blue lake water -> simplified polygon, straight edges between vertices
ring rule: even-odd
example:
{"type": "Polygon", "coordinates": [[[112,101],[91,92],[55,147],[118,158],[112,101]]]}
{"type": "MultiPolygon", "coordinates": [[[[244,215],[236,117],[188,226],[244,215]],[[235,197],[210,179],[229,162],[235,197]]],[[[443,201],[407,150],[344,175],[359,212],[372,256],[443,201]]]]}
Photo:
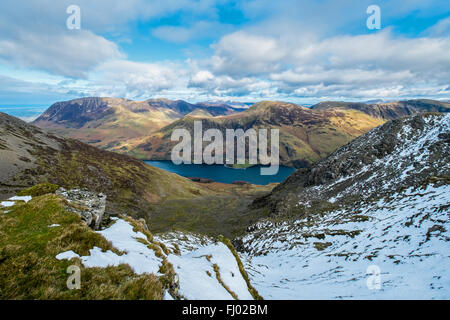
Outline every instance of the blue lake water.
{"type": "Polygon", "coordinates": [[[148,164],[185,177],[195,177],[212,179],[217,182],[227,183],[231,183],[235,181],[245,181],[254,184],[265,185],[273,182],[278,183],[283,181],[291,174],[296,170],[296,169],[284,166],[280,166],[277,175],[261,175],[260,170],[261,166],[255,166],[245,169],[235,169],[226,167],[223,165],[209,165],[203,164],[199,165],[191,164],[184,164],[176,165],[171,161],[154,161],[150,160],[145,162],[148,164]]]}

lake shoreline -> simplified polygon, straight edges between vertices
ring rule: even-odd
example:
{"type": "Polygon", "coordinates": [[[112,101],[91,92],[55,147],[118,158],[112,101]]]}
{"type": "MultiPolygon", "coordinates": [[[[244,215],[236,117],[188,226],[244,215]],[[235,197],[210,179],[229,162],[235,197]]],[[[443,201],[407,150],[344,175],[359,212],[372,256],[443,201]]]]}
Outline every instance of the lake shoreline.
{"type": "Polygon", "coordinates": [[[296,169],[289,167],[280,165],[277,174],[273,175],[261,175],[261,168],[269,166],[257,165],[252,165],[245,168],[236,168],[221,164],[222,165],[214,164],[210,165],[204,164],[182,164],[176,165],[170,160],[142,160],[146,163],[152,166],[189,178],[203,179],[203,181],[210,180],[220,183],[232,184],[236,182],[260,185],[267,185],[271,183],[279,183],[284,181],[287,177],[293,173],[296,169]]]}

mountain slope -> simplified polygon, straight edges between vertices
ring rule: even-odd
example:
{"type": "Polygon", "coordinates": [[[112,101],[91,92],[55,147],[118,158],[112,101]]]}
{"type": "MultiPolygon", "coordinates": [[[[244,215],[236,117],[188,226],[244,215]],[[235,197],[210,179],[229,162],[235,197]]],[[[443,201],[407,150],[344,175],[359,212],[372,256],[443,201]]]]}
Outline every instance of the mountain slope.
{"type": "Polygon", "coordinates": [[[3,193],[12,193],[22,188],[27,187],[43,182],[50,182],[66,188],[84,187],[94,191],[105,193],[108,197],[108,205],[113,206],[112,211],[119,212],[125,208],[133,214],[143,214],[150,209],[152,205],[164,199],[193,197],[203,193],[209,194],[203,187],[177,175],[149,166],[139,160],[126,156],[101,150],[78,141],[53,135],[13,117],[0,113],[0,181],[3,193]]]}
{"type": "Polygon", "coordinates": [[[248,228],[249,234],[233,241],[241,252],[252,283],[264,297],[280,299],[448,299],[450,295],[450,278],[448,272],[450,265],[448,245],[450,238],[450,114],[425,114],[392,121],[365,134],[337,150],[324,160],[307,169],[300,169],[279,186],[268,196],[254,202],[254,208],[271,211],[273,218],[264,220],[248,228]],[[381,281],[372,282],[376,278],[377,271],[381,281]]]}
{"type": "Polygon", "coordinates": [[[353,141],[337,150],[328,157],[310,168],[298,170],[273,190],[271,194],[255,202],[255,206],[270,208],[274,214],[309,211],[307,203],[325,207],[330,204],[326,199],[333,199],[332,203],[359,201],[367,199],[373,195],[380,196],[397,189],[413,186],[417,187],[425,180],[433,176],[449,176],[449,162],[450,158],[449,147],[450,136],[449,129],[450,114],[425,114],[411,117],[393,120],[357,138],[353,141]]]}
{"type": "Polygon", "coordinates": [[[92,97],[54,103],[39,117],[32,123],[42,128],[46,128],[64,136],[80,140],[86,143],[109,150],[126,140],[146,136],[197,109],[216,115],[230,114],[237,110],[227,105],[213,106],[191,104],[181,100],[173,101],[165,99],[151,99],[144,101],[135,101],[117,98],[106,98],[92,97]]]}
{"type": "Polygon", "coordinates": [[[450,279],[448,271],[450,267],[448,244],[450,240],[449,206],[450,185],[435,186],[431,184],[421,189],[409,188],[402,192],[391,193],[391,197],[365,205],[333,210],[313,218],[307,217],[283,223],[261,223],[253,227],[253,231],[239,241],[241,247],[246,253],[241,255],[254,287],[267,299],[450,299],[450,279]],[[378,290],[375,283],[370,284],[374,272],[380,272],[380,285],[378,290]]]}
{"type": "Polygon", "coordinates": [[[186,128],[193,134],[194,121],[202,120],[203,131],[213,127],[225,133],[225,129],[280,129],[280,160],[281,164],[299,167],[306,166],[324,157],[342,145],[374,127],[382,124],[385,120],[372,117],[364,113],[354,110],[330,110],[318,111],[288,103],[265,101],[256,104],[242,112],[230,115],[217,117],[200,119],[197,117],[187,116],[163,128],[146,138],[127,141],[115,150],[129,154],[139,158],[149,159],[170,160],[170,151],[176,143],[169,141],[173,130],[179,128],[186,128]]]}
{"type": "MultiPolygon", "coordinates": [[[[88,203],[98,195],[91,192],[77,204],[72,202],[62,193],[53,194],[51,190],[28,197],[14,197],[15,203],[3,207],[4,201],[0,203],[0,299],[188,299],[260,299],[259,295],[249,281],[248,276],[234,248],[227,238],[214,238],[188,233],[170,233],[157,236],[150,233],[145,222],[135,220],[127,216],[107,218],[102,229],[95,232],[86,225],[74,211],[84,202],[88,203]],[[81,273],[81,286],[76,290],[69,290],[67,283],[77,266],[81,273]]],[[[43,190],[41,184],[32,188],[43,190]]],[[[29,194],[30,190],[23,190],[29,194]]]]}

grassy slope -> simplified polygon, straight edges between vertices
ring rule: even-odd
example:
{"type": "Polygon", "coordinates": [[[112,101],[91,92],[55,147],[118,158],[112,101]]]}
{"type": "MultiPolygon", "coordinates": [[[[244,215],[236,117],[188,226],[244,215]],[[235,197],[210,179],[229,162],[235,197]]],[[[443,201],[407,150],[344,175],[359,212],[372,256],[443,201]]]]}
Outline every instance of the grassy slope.
{"type": "MultiPolygon", "coordinates": [[[[70,211],[71,204],[62,198],[52,193],[58,186],[47,184],[42,184],[23,190],[22,195],[33,195],[33,199],[27,203],[18,200],[14,206],[5,208],[0,206],[0,299],[161,299],[165,290],[168,290],[173,297],[182,298],[178,292],[178,282],[175,269],[166,256],[170,254],[180,255],[179,245],[168,246],[156,240],[141,222],[126,216],[120,217],[132,225],[134,231],[143,233],[146,237],[138,240],[156,253],[154,254],[162,260],[158,275],[148,274],[136,275],[126,263],[115,267],[99,268],[85,268],[78,258],[58,260],[56,256],[60,253],[71,250],[83,256],[89,255],[89,250],[97,246],[104,251],[110,250],[119,255],[123,253],[116,249],[101,235],[93,231],[82,222],[79,216],[70,211]],[[70,265],[78,266],[81,271],[81,289],[71,291],[67,287],[68,275],[67,270],[70,265]]],[[[231,241],[219,235],[216,239],[224,243],[234,255],[240,271],[247,284],[248,289],[255,299],[262,299],[250,282],[246,271],[231,241]]],[[[218,265],[213,265],[218,279],[227,290],[227,285],[222,281],[218,265]]]]}
{"type": "Polygon", "coordinates": [[[176,199],[171,199],[165,200],[158,205],[153,207],[148,216],[149,226],[150,230],[154,233],[175,230],[186,231],[205,234],[209,236],[217,236],[221,234],[229,238],[233,238],[244,233],[247,226],[252,224],[262,217],[266,217],[268,213],[259,211],[257,212],[247,210],[247,206],[256,198],[264,195],[271,191],[276,184],[272,184],[267,186],[245,185],[241,186],[216,183],[204,185],[211,190],[212,194],[194,198],[176,199]]]}
{"type": "Polygon", "coordinates": [[[100,268],[85,268],[78,259],[58,261],[55,257],[59,253],[71,250],[86,256],[94,245],[104,250],[110,249],[117,252],[102,236],[94,232],[81,221],[78,215],[64,210],[67,204],[60,198],[52,194],[48,194],[34,198],[27,204],[23,203],[9,208],[0,209],[0,299],[161,299],[163,294],[163,282],[153,275],[136,275],[127,264],[116,267],[100,268]],[[66,284],[69,276],[66,271],[69,265],[78,265],[81,270],[81,290],[68,290],[66,284]],[[57,223],[60,227],[49,228],[49,225],[57,223]]]}

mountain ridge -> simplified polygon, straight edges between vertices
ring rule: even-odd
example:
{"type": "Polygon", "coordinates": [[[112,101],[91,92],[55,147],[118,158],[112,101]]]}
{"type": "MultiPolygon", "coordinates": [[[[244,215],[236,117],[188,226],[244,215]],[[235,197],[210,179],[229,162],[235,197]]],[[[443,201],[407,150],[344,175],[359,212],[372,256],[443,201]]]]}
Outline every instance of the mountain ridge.
{"type": "Polygon", "coordinates": [[[48,128],[61,135],[68,136],[107,150],[130,155],[140,159],[151,160],[170,160],[170,150],[176,144],[170,141],[170,132],[175,128],[186,128],[193,132],[193,121],[203,121],[203,129],[216,128],[223,132],[227,129],[258,129],[263,128],[280,130],[280,164],[298,168],[307,166],[322,159],[339,147],[384,122],[422,112],[450,112],[450,104],[445,102],[422,99],[373,104],[330,101],[319,103],[309,108],[297,104],[280,101],[260,101],[245,109],[237,108],[218,102],[207,102],[191,104],[182,100],[152,99],[137,101],[115,98],[83,98],[55,104],[37,119],[33,123],[41,127],[48,128]]]}
{"type": "Polygon", "coordinates": [[[185,117],[166,126],[146,138],[125,142],[115,150],[129,154],[142,159],[165,160],[170,160],[170,149],[176,144],[170,141],[171,132],[178,128],[185,128],[193,133],[193,121],[202,121],[203,130],[211,128],[220,129],[224,134],[226,129],[235,129],[240,128],[244,130],[251,129],[280,129],[280,163],[287,166],[304,167],[323,158],[340,146],[347,143],[356,137],[385,122],[385,119],[368,114],[359,110],[334,108],[322,110],[315,110],[292,103],[276,101],[262,101],[241,112],[229,115],[201,119],[185,117]]]}
{"type": "Polygon", "coordinates": [[[88,97],[55,103],[31,123],[42,128],[50,129],[56,133],[64,136],[77,139],[94,146],[109,150],[126,140],[143,137],[150,134],[197,109],[216,115],[228,114],[239,111],[229,105],[212,106],[191,104],[182,100],[152,99],[141,101],[134,101],[129,99],[115,98],[88,97]]]}

